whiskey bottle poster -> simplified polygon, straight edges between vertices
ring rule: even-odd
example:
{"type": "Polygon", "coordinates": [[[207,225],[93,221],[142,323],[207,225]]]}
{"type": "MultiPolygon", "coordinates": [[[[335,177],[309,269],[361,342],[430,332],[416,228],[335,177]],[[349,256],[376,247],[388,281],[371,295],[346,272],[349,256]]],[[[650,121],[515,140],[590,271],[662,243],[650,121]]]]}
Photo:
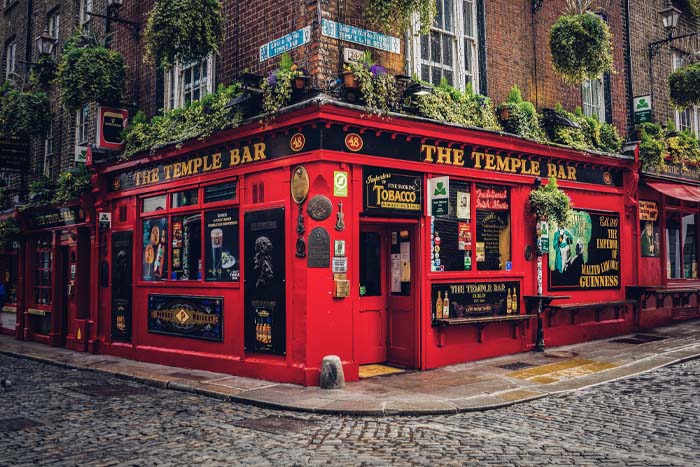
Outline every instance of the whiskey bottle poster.
{"type": "Polygon", "coordinates": [[[286,342],[285,327],[286,315],[285,302],[286,298],[285,281],[285,235],[284,208],[247,212],[244,216],[244,254],[245,348],[250,351],[284,355],[286,351],[286,342]]]}
{"type": "Polygon", "coordinates": [[[431,303],[434,308],[431,314],[435,319],[448,318],[465,318],[489,316],[498,316],[520,314],[520,283],[516,281],[498,281],[496,282],[480,282],[458,283],[436,284],[432,285],[431,303]]]}
{"type": "Polygon", "coordinates": [[[205,263],[206,281],[229,282],[238,282],[240,274],[239,239],[239,221],[237,209],[226,209],[224,210],[210,211],[205,213],[205,263]]]}
{"type": "Polygon", "coordinates": [[[143,221],[143,229],[142,240],[143,244],[142,257],[142,280],[161,280],[166,279],[167,265],[166,245],[168,222],[166,217],[161,218],[152,218],[143,221]]]}

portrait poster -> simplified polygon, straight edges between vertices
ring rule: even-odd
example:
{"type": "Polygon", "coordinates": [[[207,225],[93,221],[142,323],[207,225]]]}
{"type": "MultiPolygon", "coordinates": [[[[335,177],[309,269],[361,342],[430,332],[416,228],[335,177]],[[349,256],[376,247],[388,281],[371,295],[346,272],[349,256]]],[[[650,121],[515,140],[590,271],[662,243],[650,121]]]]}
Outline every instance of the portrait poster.
{"type": "Polygon", "coordinates": [[[167,243],[168,222],[166,217],[147,219],[143,221],[142,250],[142,279],[147,281],[162,280],[166,278],[167,268],[166,241],[167,243]]]}
{"type": "Polygon", "coordinates": [[[206,281],[231,282],[238,282],[240,278],[239,233],[239,226],[238,209],[224,209],[205,212],[205,236],[204,240],[205,248],[205,265],[206,281]]]}
{"type": "Polygon", "coordinates": [[[244,303],[245,349],[249,351],[282,355],[286,354],[285,313],[286,286],[285,275],[285,212],[283,208],[246,212],[244,219],[244,256],[245,260],[244,303]]]}
{"type": "Polygon", "coordinates": [[[658,207],[656,201],[651,201],[639,200],[639,207],[640,231],[640,251],[642,257],[660,257],[659,240],[658,207]]]}
{"type": "Polygon", "coordinates": [[[469,221],[471,218],[470,210],[471,204],[471,194],[468,192],[457,191],[457,200],[456,217],[461,220],[469,221]]]}
{"type": "Polygon", "coordinates": [[[598,213],[583,211],[574,211],[571,222],[566,226],[560,226],[550,221],[549,238],[549,289],[577,289],[584,290],[620,288],[619,238],[620,218],[618,213],[598,213]]]}

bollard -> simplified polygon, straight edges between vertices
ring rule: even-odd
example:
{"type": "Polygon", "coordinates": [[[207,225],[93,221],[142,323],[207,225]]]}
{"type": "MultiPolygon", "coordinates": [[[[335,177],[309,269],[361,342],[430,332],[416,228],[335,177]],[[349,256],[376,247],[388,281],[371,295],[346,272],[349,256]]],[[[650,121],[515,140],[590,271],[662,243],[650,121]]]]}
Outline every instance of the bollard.
{"type": "Polygon", "coordinates": [[[339,357],[334,355],[324,356],[322,363],[320,377],[320,387],[323,389],[340,389],[345,387],[345,382],[343,369],[341,361],[339,357]]]}

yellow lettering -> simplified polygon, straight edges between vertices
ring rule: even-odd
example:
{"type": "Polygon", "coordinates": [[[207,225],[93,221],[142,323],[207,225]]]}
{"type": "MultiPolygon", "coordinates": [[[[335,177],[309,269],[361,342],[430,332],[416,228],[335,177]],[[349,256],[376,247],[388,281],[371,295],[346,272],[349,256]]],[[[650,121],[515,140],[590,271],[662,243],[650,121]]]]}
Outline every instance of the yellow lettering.
{"type": "Polygon", "coordinates": [[[509,172],[509,166],[508,162],[510,161],[510,158],[506,157],[497,156],[496,161],[497,161],[496,166],[496,170],[500,172],[509,172]]]}
{"type": "Polygon", "coordinates": [[[188,162],[182,162],[180,165],[182,176],[187,176],[192,174],[193,165],[193,161],[191,160],[186,161],[188,162]]]}
{"type": "Polygon", "coordinates": [[[555,164],[549,163],[547,165],[548,173],[547,177],[549,178],[558,176],[557,175],[557,167],[555,164]]]}
{"type": "Polygon", "coordinates": [[[436,163],[441,164],[451,164],[451,160],[450,153],[451,155],[451,150],[450,148],[438,147],[438,152],[437,156],[438,156],[436,163]]]}
{"type": "Polygon", "coordinates": [[[512,164],[511,168],[511,172],[513,173],[517,173],[518,171],[522,172],[523,166],[524,161],[520,159],[511,159],[511,164],[512,164]]]}
{"type": "Polygon", "coordinates": [[[576,168],[574,167],[568,167],[568,179],[571,180],[576,180],[576,168]]]}
{"type": "Polygon", "coordinates": [[[473,152],[471,156],[474,161],[474,168],[479,169],[483,168],[482,167],[482,158],[484,154],[477,152],[473,152]]]}
{"type": "Polygon", "coordinates": [[[167,180],[171,178],[171,175],[172,165],[165,165],[164,168],[165,175],[165,179],[167,180]]]}
{"type": "Polygon", "coordinates": [[[453,165],[458,166],[464,166],[464,150],[460,149],[454,149],[453,152],[453,165]]]}
{"type": "Polygon", "coordinates": [[[174,164],[174,171],[173,176],[174,178],[178,178],[182,176],[182,167],[184,164],[180,162],[174,164]]]}
{"type": "Polygon", "coordinates": [[[486,162],[485,169],[488,170],[495,170],[495,165],[494,160],[495,162],[495,156],[492,154],[485,154],[486,162]]]}
{"type": "Polygon", "coordinates": [[[239,165],[241,161],[240,156],[240,150],[238,149],[232,149],[230,152],[230,167],[234,166],[239,165]]]}
{"type": "Polygon", "coordinates": [[[222,168],[221,153],[216,153],[212,155],[212,169],[215,170],[222,168]]]}
{"type": "Polygon", "coordinates": [[[539,175],[540,171],[540,162],[538,161],[531,161],[531,169],[530,173],[533,175],[539,175]]]}
{"type": "Polygon", "coordinates": [[[562,179],[566,179],[567,175],[566,174],[565,167],[561,166],[559,166],[558,174],[557,178],[562,179]]]}
{"type": "Polygon", "coordinates": [[[243,164],[252,162],[253,160],[250,150],[249,146],[244,146],[243,149],[243,154],[241,163],[243,164]]]}
{"type": "Polygon", "coordinates": [[[425,154],[424,162],[433,162],[433,155],[435,150],[435,146],[431,145],[423,144],[421,147],[421,152],[424,152],[425,154]]]}
{"type": "Polygon", "coordinates": [[[209,156],[207,155],[206,154],[203,158],[203,172],[207,172],[211,170],[212,167],[211,166],[209,163],[209,156]]]}
{"type": "Polygon", "coordinates": [[[202,160],[201,158],[197,158],[193,160],[193,164],[192,168],[193,170],[193,174],[198,174],[200,169],[202,165],[202,160]]]}
{"type": "Polygon", "coordinates": [[[265,143],[257,143],[255,144],[254,145],[254,159],[255,161],[264,160],[266,159],[265,151],[266,147],[265,143]]]}

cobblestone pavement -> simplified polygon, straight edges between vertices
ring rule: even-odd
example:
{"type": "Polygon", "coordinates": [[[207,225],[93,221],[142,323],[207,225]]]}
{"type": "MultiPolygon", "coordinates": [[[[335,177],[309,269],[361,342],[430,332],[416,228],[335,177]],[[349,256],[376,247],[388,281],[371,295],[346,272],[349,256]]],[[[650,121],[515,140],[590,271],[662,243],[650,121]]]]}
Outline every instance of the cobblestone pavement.
{"type": "Polygon", "coordinates": [[[576,392],[554,396],[501,409],[448,416],[361,418],[281,412],[224,402],[200,396],[149,387],[91,372],[67,369],[0,355],[0,378],[9,377],[14,385],[4,393],[0,387],[0,465],[413,465],[600,465],[609,466],[700,465],[700,359],[576,392]],[[22,422],[37,424],[20,430],[22,422]],[[131,390],[132,394],[117,394],[122,389],[131,390]]]}

